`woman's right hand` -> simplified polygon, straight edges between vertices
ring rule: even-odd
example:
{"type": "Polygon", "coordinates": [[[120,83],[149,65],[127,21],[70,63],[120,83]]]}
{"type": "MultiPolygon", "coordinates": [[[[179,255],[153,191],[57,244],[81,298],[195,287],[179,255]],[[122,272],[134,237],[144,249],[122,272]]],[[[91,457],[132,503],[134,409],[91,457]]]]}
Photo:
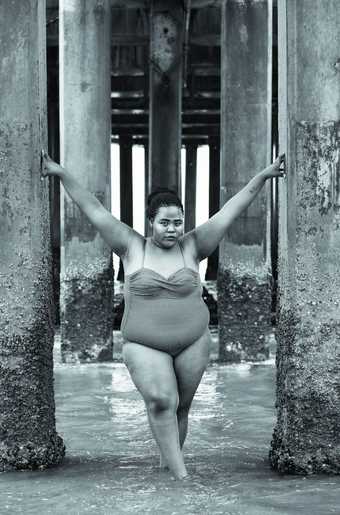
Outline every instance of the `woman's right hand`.
{"type": "Polygon", "coordinates": [[[64,170],[59,164],[52,160],[45,150],[43,148],[41,151],[41,173],[43,177],[49,176],[60,176],[61,174],[64,170]]]}
{"type": "Polygon", "coordinates": [[[284,178],[286,177],[286,173],[285,166],[286,165],[285,158],[285,154],[280,154],[273,163],[266,168],[263,172],[266,179],[271,178],[284,178]]]}

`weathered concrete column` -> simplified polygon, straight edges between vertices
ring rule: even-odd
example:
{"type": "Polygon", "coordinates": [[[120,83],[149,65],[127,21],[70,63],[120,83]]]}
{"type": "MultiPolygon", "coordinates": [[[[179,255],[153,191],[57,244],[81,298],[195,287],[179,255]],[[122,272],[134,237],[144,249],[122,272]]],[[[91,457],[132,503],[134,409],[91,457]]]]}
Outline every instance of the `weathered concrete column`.
{"type": "Polygon", "coordinates": [[[182,0],[152,0],[150,19],[150,94],[149,145],[150,188],[152,192],[157,186],[174,188],[180,194],[181,189],[180,172],[181,128],[182,90],[182,66],[184,13],[182,0]]]}
{"type": "Polygon", "coordinates": [[[340,399],[339,394],[340,372],[340,197],[340,13],[338,0],[292,0],[288,2],[283,0],[278,3],[279,11],[279,117],[280,151],[286,152],[288,171],[286,182],[280,184],[279,213],[279,296],[277,374],[277,396],[278,416],[270,456],[272,466],[281,472],[296,473],[340,473],[340,399]]]}
{"type": "Polygon", "coordinates": [[[45,2],[40,0],[0,2],[0,44],[2,55],[0,65],[0,247],[0,470],[39,468],[59,463],[63,457],[65,449],[62,439],[56,434],[53,380],[53,299],[51,279],[51,258],[48,193],[48,180],[40,180],[40,147],[47,148],[46,61],[45,2]]]}
{"type": "Polygon", "coordinates": [[[188,143],[186,146],[186,170],[185,193],[185,233],[191,230],[195,227],[196,219],[196,190],[197,168],[197,144],[193,143],[188,143]]]}
{"type": "MultiPolygon", "coordinates": [[[[110,210],[110,137],[111,125],[110,84],[110,0],[96,0],[90,3],[83,0],[60,0],[59,7],[60,39],[60,95],[61,163],[110,210]]],[[[113,299],[113,278],[112,253],[98,233],[71,199],[62,190],[61,199],[61,217],[62,221],[61,240],[61,326],[62,354],[65,361],[83,361],[110,360],[112,355],[113,299]]]]}
{"type": "MultiPolygon", "coordinates": [[[[219,138],[210,138],[209,145],[209,218],[213,216],[219,209],[220,176],[220,142],[219,138]]],[[[207,267],[205,278],[207,280],[217,280],[218,263],[219,249],[218,247],[208,258],[207,267]]]]}
{"type": "MultiPolygon", "coordinates": [[[[120,147],[120,220],[131,227],[133,226],[133,202],[132,171],[132,138],[128,136],[123,138],[122,135],[119,139],[120,147]]],[[[117,279],[121,281],[124,279],[124,270],[121,260],[120,263],[117,279]]]]}
{"type": "MultiPolygon", "coordinates": [[[[271,26],[272,11],[270,0],[250,0],[246,2],[234,0],[222,3],[221,75],[221,205],[241,189],[253,176],[267,165],[270,160],[271,136],[271,26]]],[[[226,361],[255,360],[265,359],[269,353],[265,336],[270,330],[270,317],[271,297],[269,277],[269,263],[266,258],[266,196],[264,190],[243,214],[234,222],[220,246],[219,261],[218,286],[220,349],[220,357],[226,361]]]]}

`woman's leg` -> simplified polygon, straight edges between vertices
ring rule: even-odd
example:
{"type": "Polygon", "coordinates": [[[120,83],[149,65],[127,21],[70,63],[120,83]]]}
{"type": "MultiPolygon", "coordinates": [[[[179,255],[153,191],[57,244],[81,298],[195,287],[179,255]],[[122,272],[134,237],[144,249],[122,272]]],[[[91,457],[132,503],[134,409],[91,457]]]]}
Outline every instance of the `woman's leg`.
{"type": "Polygon", "coordinates": [[[177,417],[176,412],[178,405],[178,392],[172,357],[164,352],[132,342],[126,342],[123,346],[123,358],[133,381],[143,398],[146,405],[150,426],[161,453],[176,478],[184,478],[187,474],[180,448],[177,417]]]}
{"type": "Polygon", "coordinates": [[[174,367],[177,380],[177,384],[179,397],[179,404],[177,410],[177,414],[179,433],[180,447],[182,448],[187,434],[188,426],[188,416],[190,407],[195,393],[198,387],[204,372],[208,364],[211,344],[211,338],[209,329],[195,342],[180,353],[174,360],[174,367]]]}

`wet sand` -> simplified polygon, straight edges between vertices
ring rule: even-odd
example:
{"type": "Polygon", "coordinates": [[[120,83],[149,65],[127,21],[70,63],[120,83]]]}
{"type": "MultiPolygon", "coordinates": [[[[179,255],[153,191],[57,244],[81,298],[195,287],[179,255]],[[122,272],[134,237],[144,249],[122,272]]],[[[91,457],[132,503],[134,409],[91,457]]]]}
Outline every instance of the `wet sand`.
{"type": "Polygon", "coordinates": [[[123,364],[55,365],[56,414],[58,431],[64,438],[67,448],[67,457],[60,467],[44,471],[4,473],[0,475],[0,513],[51,514],[168,514],[293,515],[302,514],[315,515],[340,514],[340,477],[318,476],[308,477],[279,475],[270,469],[267,456],[275,418],[274,401],[275,393],[275,366],[273,360],[265,364],[253,365],[226,365],[212,364],[207,371],[194,400],[185,452],[190,477],[182,482],[173,480],[168,472],[159,470],[157,449],[148,427],[143,403],[133,385],[123,364]]]}

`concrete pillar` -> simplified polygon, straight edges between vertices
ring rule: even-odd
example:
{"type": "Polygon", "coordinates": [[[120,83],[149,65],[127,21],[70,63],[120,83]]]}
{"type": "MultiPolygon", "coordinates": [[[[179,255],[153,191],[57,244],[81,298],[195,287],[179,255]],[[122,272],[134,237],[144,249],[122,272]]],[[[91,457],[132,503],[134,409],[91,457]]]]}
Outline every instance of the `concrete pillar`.
{"type": "MultiPolygon", "coordinates": [[[[278,273],[277,265],[278,257],[278,191],[279,179],[271,180],[270,189],[270,216],[269,220],[270,226],[270,244],[268,250],[271,254],[272,284],[272,322],[276,324],[277,291],[278,273]]],[[[272,144],[272,149],[273,157],[277,157],[279,150],[278,117],[278,54],[277,31],[277,24],[278,20],[277,11],[277,2],[273,2],[273,36],[272,69],[272,144]]]]}
{"type": "MultiPolygon", "coordinates": [[[[237,192],[258,172],[270,162],[271,156],[271,26],[272,11],[270,0],[251,0],[247,1],[229,0],[222,3],[221,70],[221,190],[220,199],[222,205],[237,192]]],[[[270,330],[271,291],[269,277],[270,269],[266,246],[266,195],[264,190],[244,213],[234,222],[220,246],[218,282],[220,357],[226,361],[259,360],[267,358],[269,353],[266,337],[270,330]]]]}
{"type": "MultiPolygon", "coordinates": [[[[132,183],[132,138],[128,136],[121,137],[119,138],[120,146],[120,220],[132,228],[133,224],[133,197],[132,190],[133,192],[132,183]]],[[[124,270],[121,260],[120,263],[117,279],[123,282],[124,278],[124,270]]]]}
{"type": "Polygon", "coordinates": [[[53,380],[53,299],[51,279],[51,256],[49,214],[48,181],[40,178],[40,147],[47,148],[46,63],[45,2],[41,0],[0,2],[0,44],[2,56],[0,63],[0,230],[0,461],[0,470],[41,468],[57,464],[62,460],[65,449],[62,439],[56,434],[53,380]]]}
{"type": "Polygon", "coordinates": [[[191,230],[195,227],[196,221],[196,190],[197,168],[197,144],[193,143],[188,143],[186,146],[186,170],[185,193],[185,233],[191,230]]]}
{"type": "MultiPolygon", "coordinates": [[[[111,130],[110,79],[110,0],[96,0],[90,3],[83,0],[59,0],[60,43],[60,105],[61,163],[110,211],[110,134],[111,130]]],[[[61,328],[62,354],[65,361],[83,361],[110,360],[112,356],[113,300],[113,271],[111,251],[95,229],[63,190],[61,194],[61,328]]]]}
{"type": "Polygon", "coordinates": [[[338,0],[291,0],[278,2],[279,26],[279,120],[280,150],[287,154],[287,179],[279,185],[279,294],[277,372],[277,397],[278,417],[271,448],[270,458],[272,466],[281,472],[298,474],[319,473],[340,473],[340,399],[339,394],[340,372],[339,362],[340,348],[340,165],[340,13],[338,0]]]}
{"type": "MultiPolygon", "coordinates": [[[[220,142],[219,138],[210,138],[209,145],[209,218],[213,216],[219,209],[220,176],[220,142]]],[[[207,280],[217,280],[217,275],[218,265],[219,247],[208,257],[207,268],[205,278],[207,280]]]]}
{"type": "Polygon", "coordinates": [[[181,185],[180,174],[181,128],[182,90],[182,64],[184,13],[182,0],[152,0],[150,19],[150,93],[149,148],[150,185],[151,191],[158,187],[169,187],[175,189],[180,197],[181,185]]]}

